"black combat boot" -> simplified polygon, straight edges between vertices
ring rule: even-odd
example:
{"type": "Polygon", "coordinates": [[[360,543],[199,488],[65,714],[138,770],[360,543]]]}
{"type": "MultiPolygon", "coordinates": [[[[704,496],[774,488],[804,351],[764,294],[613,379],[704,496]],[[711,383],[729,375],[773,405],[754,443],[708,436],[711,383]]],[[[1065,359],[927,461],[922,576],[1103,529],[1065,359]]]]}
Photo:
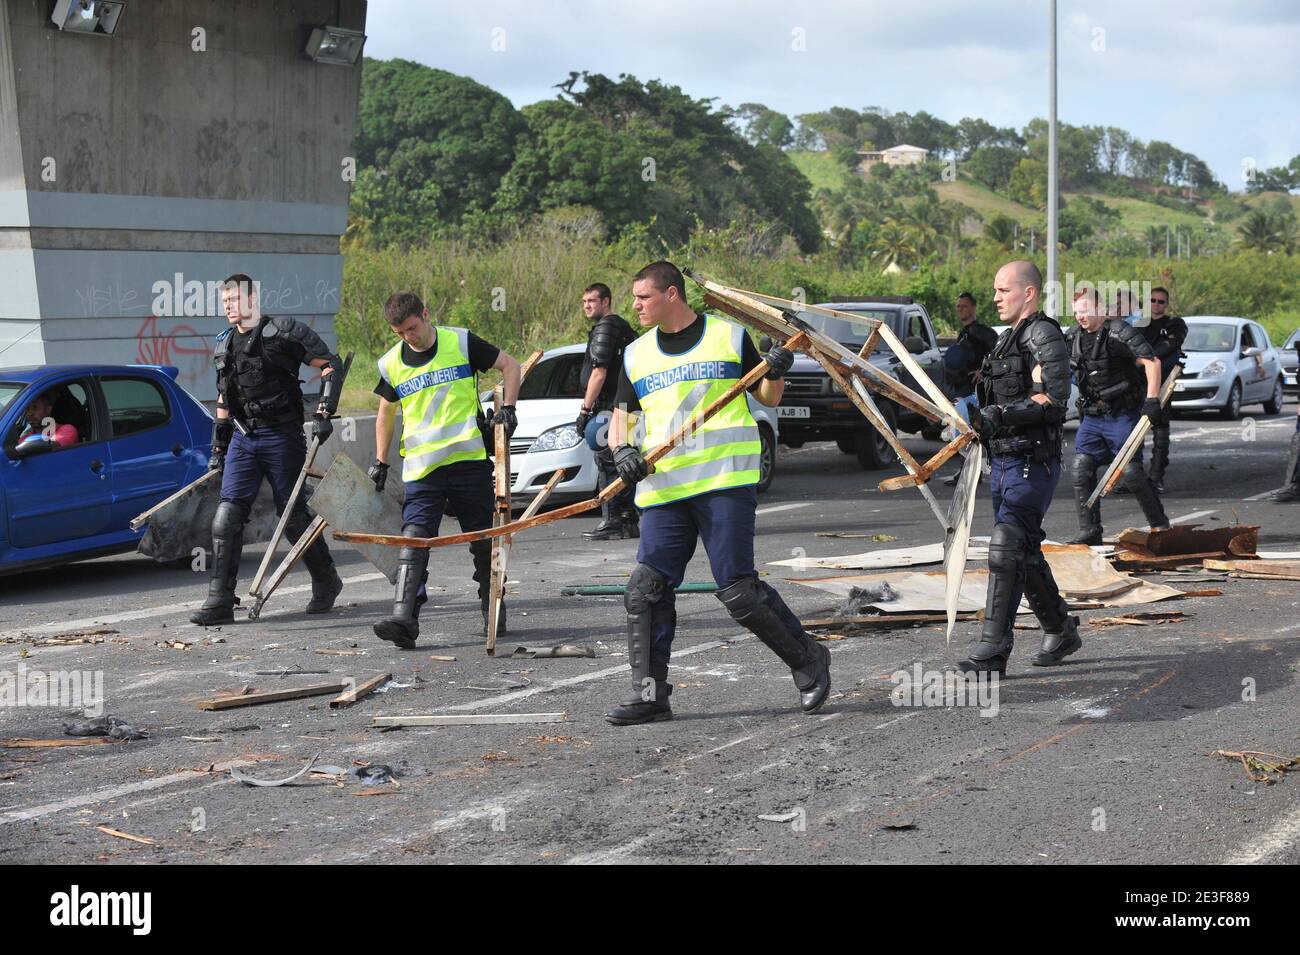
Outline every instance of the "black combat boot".
{"type": "Polygon", "coordinates": [[[1097,481],[1096,475],[1100,465],[1095,458],[1085,454],[1076,454],[1073,463],[1072,475],[1080,532],[1076,537],[1070,539],[1068,543],[1075,544],[1100,545],[1103,541],[1103,534],[1100,512],[1100,499],[1089,508],[1087,501],[1095,489],[1097,481]]]}
{"type": "Polygon", "coordinates": [[[653,640],[653,605],[647,605],[641,613],[628,613],[627,622],[629,666],[631,670],[632,685],[631,692],[627,699],[605,715],[606,720],[613,725],[631,725],[668,720],[673,716],[669,700],[673,687],[667,680],[667,662],[657,665],[652,662],[651,651],[653,640]]]}
{"type": "Polygon", "coordinates": [[[209,593],[202,607],[190,616],[191,623],[206,626],[233,622],[233,608],[240,603],[235,591],[243,542],[243,530],[250,511],[246,506],[237,502],[221,501],[217,507],[212,526],[212,545],[209,593]]]}
{"type": "Polygon", "coordinates": [[[1286,470],[1286,484],[1276,490],[1270,495],[1269,500],[1276,503],[1290,503],[1300,500],[1300,430],[1292,436],[1289,455],[1286,470]]]}
{"type": "Polygon", "coordinates": [[[1131,461],[1124,469],[1122,475],[1125,484],[1135,496],[1152,531],[1169,528],[1169,522],[1159,498],[1152,484],[1140,464],[1131,461]]]}
{"type": "Polygon", "coordinates": [[[1040,549],[1026,556],[1024,594],[1044,632],[1041,648],[1031,661],[1034,666],[1052,666],[1060,663],[1083,646],[1078,633],[1079,618],[1068,615],[1068,605],[1061,595],[1048,563],[1040,549]]]}
{"type": "Polygon", "coordinates": [[[831,689],[829,652],[825,646],[811,638],[774,589],[754,578],[745,578],[716,594],[735,621],[752,632],[790,667],[794,681],[800,693],[800,706],[806,712],[813,712],[823,705],[831,689]]]}
{"type": "MultiPolygon", "coordinates": [[[[305,609],[308,614],[322,614],[331,610],[343,586],[325,541],[319,537],[303,554],[303,561],[311,577],[312,585],[312,596],[305,609]]],[[[286,536],[295,544],[305,532],[310,522],[304,509],[298,508],[286,524],[286,536]]]]}
{"type": "MultiPolygon", "coordinates": [[[[393,643],[400,649],[414,649],[419,634],[418,609],[424,600],[420,593],[424,583],[429,557],[428,548],[402,548],[399,557],[393,612],[391,616],[376,623],[373,627],[374,633],[382,639],[393,643]]],[[[402,531],[403,536],[414,537],[428,536],[426,528],[407,524],[402,531]]]]}
{"type": "Polygon", "coordinates": [[[959,663],[958,668],[965,673],[996,672],[1003,676],[1014,645],[1013,623],[1025,587],[1027,535],[1020,527],[1008,524],[996,524],[992,533],[989,548],[989,573],[984,622],[980,639],[973,648],[968,659],[959,663]]]}
{"type": "Polygon", "coordinates": [[[1164,478],[1169,463],[1170,441],[1170,428],[1168,420],[1164,416],[1160,425],[1152,428],[1152,451],[1151,466],[1149,474],[1150,480],[1157,492],[1164,493],[1164,478]]]}

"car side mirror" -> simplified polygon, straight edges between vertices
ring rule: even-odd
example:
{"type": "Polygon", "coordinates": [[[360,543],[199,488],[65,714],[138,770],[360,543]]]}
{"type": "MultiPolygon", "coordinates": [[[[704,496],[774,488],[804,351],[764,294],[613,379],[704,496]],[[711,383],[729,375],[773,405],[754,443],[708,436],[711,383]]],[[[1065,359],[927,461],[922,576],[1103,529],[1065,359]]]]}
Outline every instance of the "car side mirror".
{"type": "Polygon", "coordinates": [[[1249,347],[1242,350],[1242,357],[1245,358],[1258,356],[1264,352],[1260,347],[1249,347]]]}
{"type": "Polygon", "coordinates": [[[773,344],[772,340],[769,336],[765,335],[760,337],[758,344],[761,351],[764,352],[769,352],[773,344]]]}
{"type": "Polygon", "coordinates": [[[53,442],[42,440],[29,441],[17,446],[6,448],[7,455],[14,460],[20,460],[52,451],[58,446],[53,442]]]}
{"type": "Polygon", "coordinates": [[[923,354],[927,349],[925,341],[918,336],[910,336],[904,340],[904,345],[908,352],[915,355],[923,354]]]}

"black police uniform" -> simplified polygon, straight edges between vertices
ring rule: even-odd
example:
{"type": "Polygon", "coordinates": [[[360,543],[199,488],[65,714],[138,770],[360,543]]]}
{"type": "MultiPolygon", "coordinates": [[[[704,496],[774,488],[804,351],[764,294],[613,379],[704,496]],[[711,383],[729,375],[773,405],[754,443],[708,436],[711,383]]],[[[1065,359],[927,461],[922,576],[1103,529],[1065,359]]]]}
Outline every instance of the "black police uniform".
{"type": "MultiPolygon", "coordinates": [[[[1099,500],[1090,507],[1086,503],[1096,486],[1099,471],[1113,460],[1139,421],[1146,391],[1145,373],[1135,360],[1155,357],[1141,332],[1118,319],[1110,319],[1094,333],[1078,328],[1072,345],[1071,364],[1080,389],[1079,407],[1081,419],[1075,442],[1072,478],[1081,533],[1071,543],[1101,544],[1102,532],[1099,500]]],[[[1138,501],[1150,526],[1157,528],[1169,526],[1157,493],[1142,466],[1141,447],[1122,471],[1123,483],[1138,501]]]]}
{"type": "MultiPolygon", "coordinates": [[[[593,408],[594,416],[584,429],[587,442],[596,452],[598,493],[617,478],[612,451],[608,446],[608,428],[610,415],[614,407],[624,349],[638,337],[627,321],[616,314],[610,313],[595,321],[590,330],[581,373],[580,387],[584,397],[593,370],[598,368],[606,370],[606,378],[593,408]]],[[[635,487],[630,486],[609,501],[602,503],[602,521],[592,531],[584,532],[583,537],[593,540],[636,538],[639,533],[638,515],[633,503],[635,487]]]]}
{"type": "MultiPolygon", "coordinates": [[[[1182,318],[1168,315],[1158,320],[1154,319],[1144,328],[1137,329],[1151,348],[1156,358],[1161,362],[1162,380],[1166,378],[1182,357],[1182,348],[1188,334],[1188,326],[1182,318]]],[[[1162,485],[1169,461],[1170,441],[1170,421],[1167,409],[1152,427],[1152,458],[1149,478],[1158,486],[1162,485]]]]}
{"type": "Polygon", "coordinates": [[[951,398],[963,398],[974,393],[975,387],[970,378],[971,373],[981,368],[986,357],[998,343],[999,335],[993,328],[976,321],[961,329],[954,344],[945,353],[946,378],[951,398]],[[951,363],[948,359],[950,355],[954,357],[951,363]]]}
{"type": "MultiPolygon", "coordinates": [[[[219,334],[214,354],[219,408],[228,409],[231,418],[214,420],[213,457],[209,466],[223,470],[220,502],[212,523],[213,540],[209,594],[203,606],[190,618],[195,623],[204,625],[232,621],[244,528],[264,477],[270,482],[277,511],[282,513],[305,462],[304,405],[297,369],[316,359],[326,359],[333,370],[324,380],[322,399],[330,413],[336,410],[343,365],[313,330],[292,318],[264,316],[249,333],[230,328],[219,334]]],[[[330,610],[342,585],[324,539],[318,539],[302,556],[312,580],[312,598],[306,612],[321,613],[330,610]]],[[[286,525],[287,538],[296,542],[311,521],[301,495],[286,525]]],[[[318,418],[313,431],[324,440],[331,430],[327,420],[318,418]]]]}
{"type": "Polygon", "coordinates": [[[995,671],[1003,674],[1013,646],[1013,622],[1023,594],[1044,630],[1043,646],[1032,662],[1036,665],[1053,665],[1080,648],[1077,618],[1071,617],[1040,547],[1045,535],[1041,525],[1060,477],[1062,425],[1070,395],[1069,351],[1058,323],[1038,312],[1005,333],[985,360],[978,389],[980,407],[974,421],[990,454],[992,500],[996,517],[989,548],[989,578],[982,635],[967,660],[958,665],[965,672],[995,671]],[[1045,404],[1032,400],[1033,394],[1044,394],[1051,400],[1045,404]],[[1041,370],[1041,383],[1032,380],[1035,367],[1041,370]]]}

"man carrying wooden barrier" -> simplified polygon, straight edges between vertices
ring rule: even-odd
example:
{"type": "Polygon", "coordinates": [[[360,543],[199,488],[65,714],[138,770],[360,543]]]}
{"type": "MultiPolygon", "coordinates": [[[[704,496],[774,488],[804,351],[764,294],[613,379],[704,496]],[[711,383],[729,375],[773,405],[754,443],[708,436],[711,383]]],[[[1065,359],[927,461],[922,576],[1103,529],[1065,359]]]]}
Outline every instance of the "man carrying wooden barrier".
{"type": "MultiPolygon", "coordinates": [[[[400,341],[377,362],[381,380],[373,391],[381,397],[376,426],[376,459],[367,473],[379,491],[384,488],[389,467],[387,459],[399,404],[402,410],[403,536],[435,537],[448,502],[452,505],[463,532],[491,527],[495,503],[492,471],[488,463],[476,373],[499,369],[504,377],[504,403],[492,421],[505,427],[507,438],[517,429],[515,406],[520,384],[520,365],[513,356],[464,329],[433,325],[421,300],[410,292],[392,294],[384,306],[385,318],[400,341]]],[[[400,550],[393,613],[373,626],[377,635],[403,649],[414,649],[419,632],[418,613],[424,601],[429,549],[404,547],[400,550]]],[[[491,572],[491,541],[482,540],[469,543],[486,630],[491,572]]],[[[504,629],[504,606],[500,630],[504,629]]]]}
{"type": "MultiPolygon", "coordinates": [[[[675,591],[701,537],[719,590],[718,596],[733,618],[775,652],[791,669],[805,712],[822,706],[830,691],[829,652],[807,634],[777,592],[757,578],[753,555],[760,449],[759,432],[742,393],[649,471],[641,449],[653,448],[763,361],[744,328],[715,316],[695,313],[686,302],[684,277],[675,265],[660,260],[637,272],[633,285],[634,307],[643,326],[658,326],[629,345],[625,351],[610,434],[616,467],[623,481],[637,484],[635,503],[642,513],[638,560],[625,592],[632,696],[605,716],[611,724],[628,725],[670,719],[668,668],[676,621],[675,591]],[[640,411],[645,436],[640,448],[628,443],[628,412],[640,411]]],[[[751,388],[757,399],[771,408],[779,404],[794,353],[778,345],[765,358],[770,371],[751,388]]]]}

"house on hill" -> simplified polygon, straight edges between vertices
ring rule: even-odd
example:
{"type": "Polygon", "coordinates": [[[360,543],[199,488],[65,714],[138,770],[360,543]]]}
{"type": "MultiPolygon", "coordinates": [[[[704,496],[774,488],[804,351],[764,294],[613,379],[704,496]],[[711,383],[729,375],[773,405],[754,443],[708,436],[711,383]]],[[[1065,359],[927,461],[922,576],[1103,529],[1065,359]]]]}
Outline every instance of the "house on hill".
{"type": "Polygon", "coordinates": [[[891,167],[921,164],[926,158],[930,150],[905,144],[901,144],[884,150],[860,150],[856,153],[859,158],[858,171],[864,178],[868,177],[871,166],[882,162],[891,167]]]}

